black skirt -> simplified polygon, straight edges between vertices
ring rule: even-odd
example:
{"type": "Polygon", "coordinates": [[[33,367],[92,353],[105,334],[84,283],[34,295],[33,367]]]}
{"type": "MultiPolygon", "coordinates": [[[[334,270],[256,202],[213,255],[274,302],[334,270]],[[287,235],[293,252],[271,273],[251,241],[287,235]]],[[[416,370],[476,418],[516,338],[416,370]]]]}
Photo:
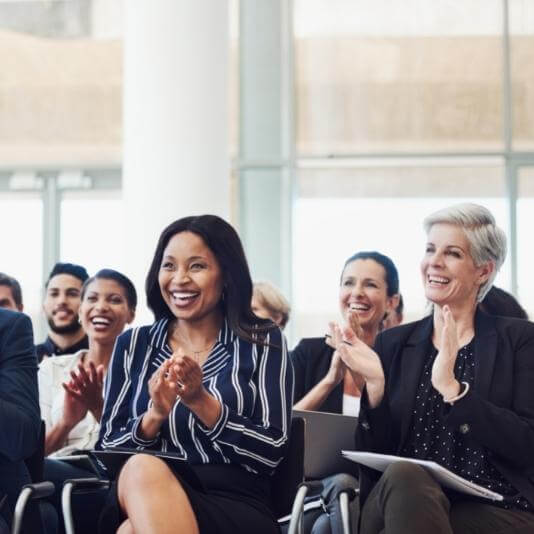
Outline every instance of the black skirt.
{"type": "MultiPolygon", "coordinates": [[[[225,464],[219,465],[208,464],[190,466],[198,483],[192,483],[191,478],[183,475],[171,459],[161,458],[167,464],[181,484],[188,497],[197,520],[200,534],[235,534],[244,533],[265,534],[280,534],[278,524],[270,508],[270,486],[269,477],[255,475],[238,466],[225,464]]],[[[100,517],[99,526],[99,534],[114,534],[122,522],[126,519],[119,505],[117,491],[117,480],[111,486],[105,506],[100,517]]]]}

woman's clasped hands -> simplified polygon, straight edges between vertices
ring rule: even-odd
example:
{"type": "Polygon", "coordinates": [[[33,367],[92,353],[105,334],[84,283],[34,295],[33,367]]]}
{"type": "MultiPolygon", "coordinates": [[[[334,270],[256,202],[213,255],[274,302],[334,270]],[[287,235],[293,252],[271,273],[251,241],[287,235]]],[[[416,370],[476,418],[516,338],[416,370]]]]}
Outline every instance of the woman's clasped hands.
{"type": "Polygon", "coordinates": [[[149,393],[152,401],[151,408],[153,414],[159,418],[166,419],[170,413],[178,397],[187,406],[199,398],[205,390],[202,383],[203,375],[201,368],[195,360],[189,356],[182,354],[173,354],[173,356],[162,363],[158,370],[154,373],[149,381],[149,393]]]}
{"type": "Polygon", "coordinates": [[[350,311],[348,315],[348,325],[343,327],[335,323],[330,323],[331,341],[339,356],[344,365],[352,372],[362,376],[365,382],[370,406],[375,407],[380,403],[383,397],[385,380],[382,365],[378,356],[374,350],[370,347],[360,338],[362,330],[356,312],[350,311]]]}

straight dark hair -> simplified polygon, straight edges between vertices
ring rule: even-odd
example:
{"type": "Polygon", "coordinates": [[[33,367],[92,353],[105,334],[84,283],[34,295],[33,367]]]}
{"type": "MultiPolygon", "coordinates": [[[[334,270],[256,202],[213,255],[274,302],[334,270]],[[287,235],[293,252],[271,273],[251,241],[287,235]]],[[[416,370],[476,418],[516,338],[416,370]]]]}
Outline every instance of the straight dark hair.
{"type": "Polygon", "coordinates": [[[97,279],[112,280],[118,283],[124,290],[129,309],[135,311],[137,304],[137,293],[134,285],[128,277],[121,273],[115,270],[106,268],[99,270],[96,274],[85,281],[81,289],[81,300],[83,300],[88,286],[97,279]]]}
{"type": "Polygon", "coordinates": [[[153,311],[156,321],[162,318],[175,319],[174,315],[163,299],[158,279],[164,251],[171,238],[176,234],[187,231],[198,235],[213,253],[219,264],[223,279],[223,291],[220,305],[230,327],[237,336],[254,343],[263,342],[263,335],[277,326],[271,321],[257,318],[251,310],[252,288],[252,280],[241,240],[233,227],[220,217],[213,215],[202,215],[185,217],[175,221],[166,227],[160,236],[146,280],[145,287],[148,307],[153,311]]]}
{"type": "Polygon", "coordinates": [[[387,296],[390,297],[398,293],[399,293],[399,278],[397,268],[390,258],[376,251],[362,251],[353,255],[347,259],[344,265],[341,277],[342,277],[347,265],[357,260],[362,260],[371,259],[382,266],[384,268],[386,276],[385,280],[387,285],[387,296]]]}

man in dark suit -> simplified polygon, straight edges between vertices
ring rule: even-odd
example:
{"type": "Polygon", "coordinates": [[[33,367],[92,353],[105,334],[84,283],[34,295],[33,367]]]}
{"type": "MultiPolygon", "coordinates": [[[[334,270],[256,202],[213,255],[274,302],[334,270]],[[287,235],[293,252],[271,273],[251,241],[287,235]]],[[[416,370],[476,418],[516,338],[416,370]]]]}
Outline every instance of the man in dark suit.
{"type": "Polygon", "coordinates": [[[9,525],[17,496],[21,487],[30,481],[29,474],[24,462],[37,448],[40,429],[40,414],[38,398],[37,373],[37,362],[34,348],[32,324],[29,318],[24,314],[5,309],[0,309],[0,498],[2,505],[0,512],[0,533],[2,517],[9,525]]]}

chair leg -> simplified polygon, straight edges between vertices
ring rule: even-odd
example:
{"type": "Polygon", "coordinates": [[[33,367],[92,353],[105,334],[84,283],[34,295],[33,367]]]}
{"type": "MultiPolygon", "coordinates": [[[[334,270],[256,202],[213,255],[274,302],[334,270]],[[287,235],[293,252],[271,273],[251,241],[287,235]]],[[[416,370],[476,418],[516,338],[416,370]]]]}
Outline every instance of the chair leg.
{"type": "MultiPolygon", "coordinates": [[[[54,493],[55,489],[54,484],[48,481],[24,485],[16,502],[14,513],[11,534],[19,534],[22,528],[24,515],[27,505],[30,500],[36,500],[48,497],[54,493]]],[[[34,519],[31,526],[32,530],[37,530],[41,531],[43,527],[41,521],[41,517],[39,511],[34,519]],[[33,524],[37,522],[39,524],[33,524]]]]}
{"type": "Polygon", "coordinates": [[[61,502],[65,529],[65,534],[75,534],[74,522],[71,503],[72,493],[92,493],[97,490],[102,489],[108,489],[110,484],[108,480],[93,477],[89,478],[69,479],[64,481],[61,498],[61,502]]]}
{"type": "Polygon", "coordinates": [[[305,485],[301,485],[298,490],[293,503],[290,522],[288,529],[288,534],[302,534],[303,531],[304,503],[305,498],[308,492],[308,487],[305,485]]]}
{"type": "Polygon", "coordinates": [[[19,534],[22,526],[23,517],[26,506],[31,497],[33,491],[31,487],[24,487],[18,497],[15,508],[11,533],[14,534],[19,534]]]}
{"type": "Polygon", "coordinates": [[[71,497],[74,486],[72,482],[68,481],[64,483],[61,497],[63,517],[64,521],[65,529],[66,534],[75,534],[71,505],[71,497]]]}
{"type": "Polygon", "coordinates": [[[343,530],[343,534],[352,534],[351,522],[349,506],[350,501],[348,492],[344,491],[339,494],[339,502],[342,522],[343,530]]]}

